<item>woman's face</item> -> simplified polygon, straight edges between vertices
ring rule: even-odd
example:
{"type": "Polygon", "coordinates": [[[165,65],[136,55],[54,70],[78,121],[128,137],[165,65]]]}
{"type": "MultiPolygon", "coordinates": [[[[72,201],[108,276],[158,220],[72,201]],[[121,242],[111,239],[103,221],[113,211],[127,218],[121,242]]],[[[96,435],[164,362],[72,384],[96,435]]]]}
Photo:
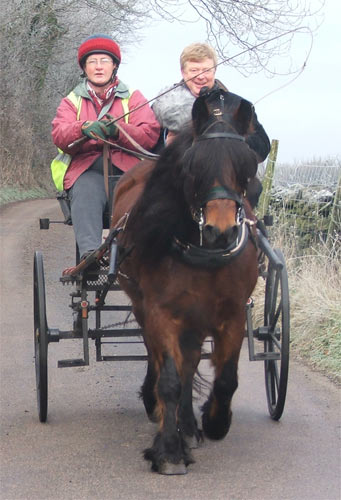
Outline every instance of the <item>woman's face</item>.
{"type": "Polygon", "coordinates": [[[92,84],[96,86],[101,87],[107,84],[111,79],[112,74],[116,66],[113,60],[108,54],[100,53],[95,53],[97,54],[92,54],[87,57],[84,68],[86,74],[89,80],[92,84]]]}
{"type": "Polygon", "coordinates": [[[200,92],[201,88],[206,87],[210,89],[213,87],[215,79],[215,72],[214,61],[209,58],[205,58],[198,62],[194,61],[189,61],[185,63],[184,67],[181,72],[186,84],[193,96],[198,97],[200,92]]]}

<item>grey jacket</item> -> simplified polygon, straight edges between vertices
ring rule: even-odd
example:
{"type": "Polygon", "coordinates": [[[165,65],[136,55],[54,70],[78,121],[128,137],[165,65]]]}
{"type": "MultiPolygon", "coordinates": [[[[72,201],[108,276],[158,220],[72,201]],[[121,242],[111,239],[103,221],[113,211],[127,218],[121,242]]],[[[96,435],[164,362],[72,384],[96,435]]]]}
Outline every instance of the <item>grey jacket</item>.
{"type": "MultiPolygon", "coordinates": [[[[152,108],[162,128],[176,133],[191,121],[192,108],[195,98],[186,85],[174,84],[174,88],[157,99],[153,103],[152,108]]],[[[256,113],[254,112],[252,125],[253,125],[254,132],[246,137],[246,141],[250,147],[256,152],[260,163],[264,161],[270,150],[270,141],[263,127],[258,121],[256,113]]],[[[227,90],[217,79],[214,85],[227,90]]],[[[172,87],[161,89],[160,94],[161,94],[172,87]]]]}

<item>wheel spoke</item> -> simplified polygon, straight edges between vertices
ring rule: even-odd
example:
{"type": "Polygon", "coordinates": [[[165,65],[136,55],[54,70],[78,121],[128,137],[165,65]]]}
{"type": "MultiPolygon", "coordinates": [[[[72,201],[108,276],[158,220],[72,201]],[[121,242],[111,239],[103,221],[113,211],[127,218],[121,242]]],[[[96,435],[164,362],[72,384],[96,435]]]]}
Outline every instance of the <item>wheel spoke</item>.
{"type": "Polygon", "coordinates": [[[269,362],[268,360],[268,365],[267,369],[268,369],[269,378],[268,382],[269,384],[270,402],[273,407],[276,405],[278,391],[279,383],[278,378],[277,367],[275,361],[271,360],[269,362]]]}
{"type": "Polygon", "coordinates": [[[276,361],[274,361],[272,369],[273,371],[273,376],[276,386],[277,394],[279,390],[279,380],[278,365],[276,361]]]}
{"type": "Polygon", "coordinates": [[[281,344],[275,336],[275,334],[271,332],[270,333],[271,339],[272,341],[276,346],[281,353],[282,348],[281,344]]]}
{"type": "Polygon", "coordinates": [[[279,318],[282,311],[282,298],[279,303],[276,311],[275,314],[272,315],[271,328],[270,326],[272,333],[275,329],[275,327],[277,323],[279,318]]]}

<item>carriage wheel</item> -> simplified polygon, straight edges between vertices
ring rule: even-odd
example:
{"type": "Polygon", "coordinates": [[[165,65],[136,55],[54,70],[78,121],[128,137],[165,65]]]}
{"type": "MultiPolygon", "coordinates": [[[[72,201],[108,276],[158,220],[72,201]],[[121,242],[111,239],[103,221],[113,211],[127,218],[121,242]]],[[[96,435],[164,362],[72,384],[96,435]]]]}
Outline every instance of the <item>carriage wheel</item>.
{"type": "Polygon", "coordinates": [[[42,252],[36,251],[34,255],[34,271],[33,275],[34,289],[34,339],[35,361],[36,383],[38,410],[40,422],[46,422],[47,417],[48,395],[48,375],[47,364],[48,342],[48,331],[46,314],[45,285],[43,261],[42,252]]]}
{"type": "Polygon", "coordinates": [[[279,249],[275,249],[275,252],[284,265],[281,270],[275,269],[269,261],[268,274],[266,282],[264,314],[265,320],[265,326],[269,327],[269,335],[264,342],[264,352],[269,353],[268,358],[274,357],[279,359],[269,359],[265,360],[265,382],[268,407],[271,418],[278,421],[283,413],[286,395],[288,378],[289,358],[289,345],[290,323],[288,278],[283,255],[279,249]]]}

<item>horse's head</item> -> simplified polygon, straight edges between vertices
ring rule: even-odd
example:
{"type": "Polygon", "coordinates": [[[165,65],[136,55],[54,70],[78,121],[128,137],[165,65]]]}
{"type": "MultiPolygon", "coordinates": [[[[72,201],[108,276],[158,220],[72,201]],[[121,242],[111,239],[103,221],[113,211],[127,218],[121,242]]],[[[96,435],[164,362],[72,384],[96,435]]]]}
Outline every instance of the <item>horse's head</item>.
{"type": "Polygon", "coordinates": [[[227,249],[238,237],[244,216],[244,195],[249,179],[255,176],[257,169],[257,160],[255,154],[246,144],[244,136],[250,131],[253,111],[251,103],[233,94],[220,90],[205,91],[195,102],[192,111],[194,134],[194,140],[191,147],[184,156],[184,182],[185,196],[194,220],[199,225],[200,245],[210,249],[227,249]]]}
{"type": "Polygon", "coordinates": [[[194,134],[196,136],[202,135],[210,125],[217,122],[223,122],[226,128],[238,134],[244,136],[252,131],[252,127],[253,105],[248,101],[242,98],[237,95],[219,88],[210,90],[205,86],[201,91],[199,96],[194,103],[192,110],[192,118],[194,134]]]}

